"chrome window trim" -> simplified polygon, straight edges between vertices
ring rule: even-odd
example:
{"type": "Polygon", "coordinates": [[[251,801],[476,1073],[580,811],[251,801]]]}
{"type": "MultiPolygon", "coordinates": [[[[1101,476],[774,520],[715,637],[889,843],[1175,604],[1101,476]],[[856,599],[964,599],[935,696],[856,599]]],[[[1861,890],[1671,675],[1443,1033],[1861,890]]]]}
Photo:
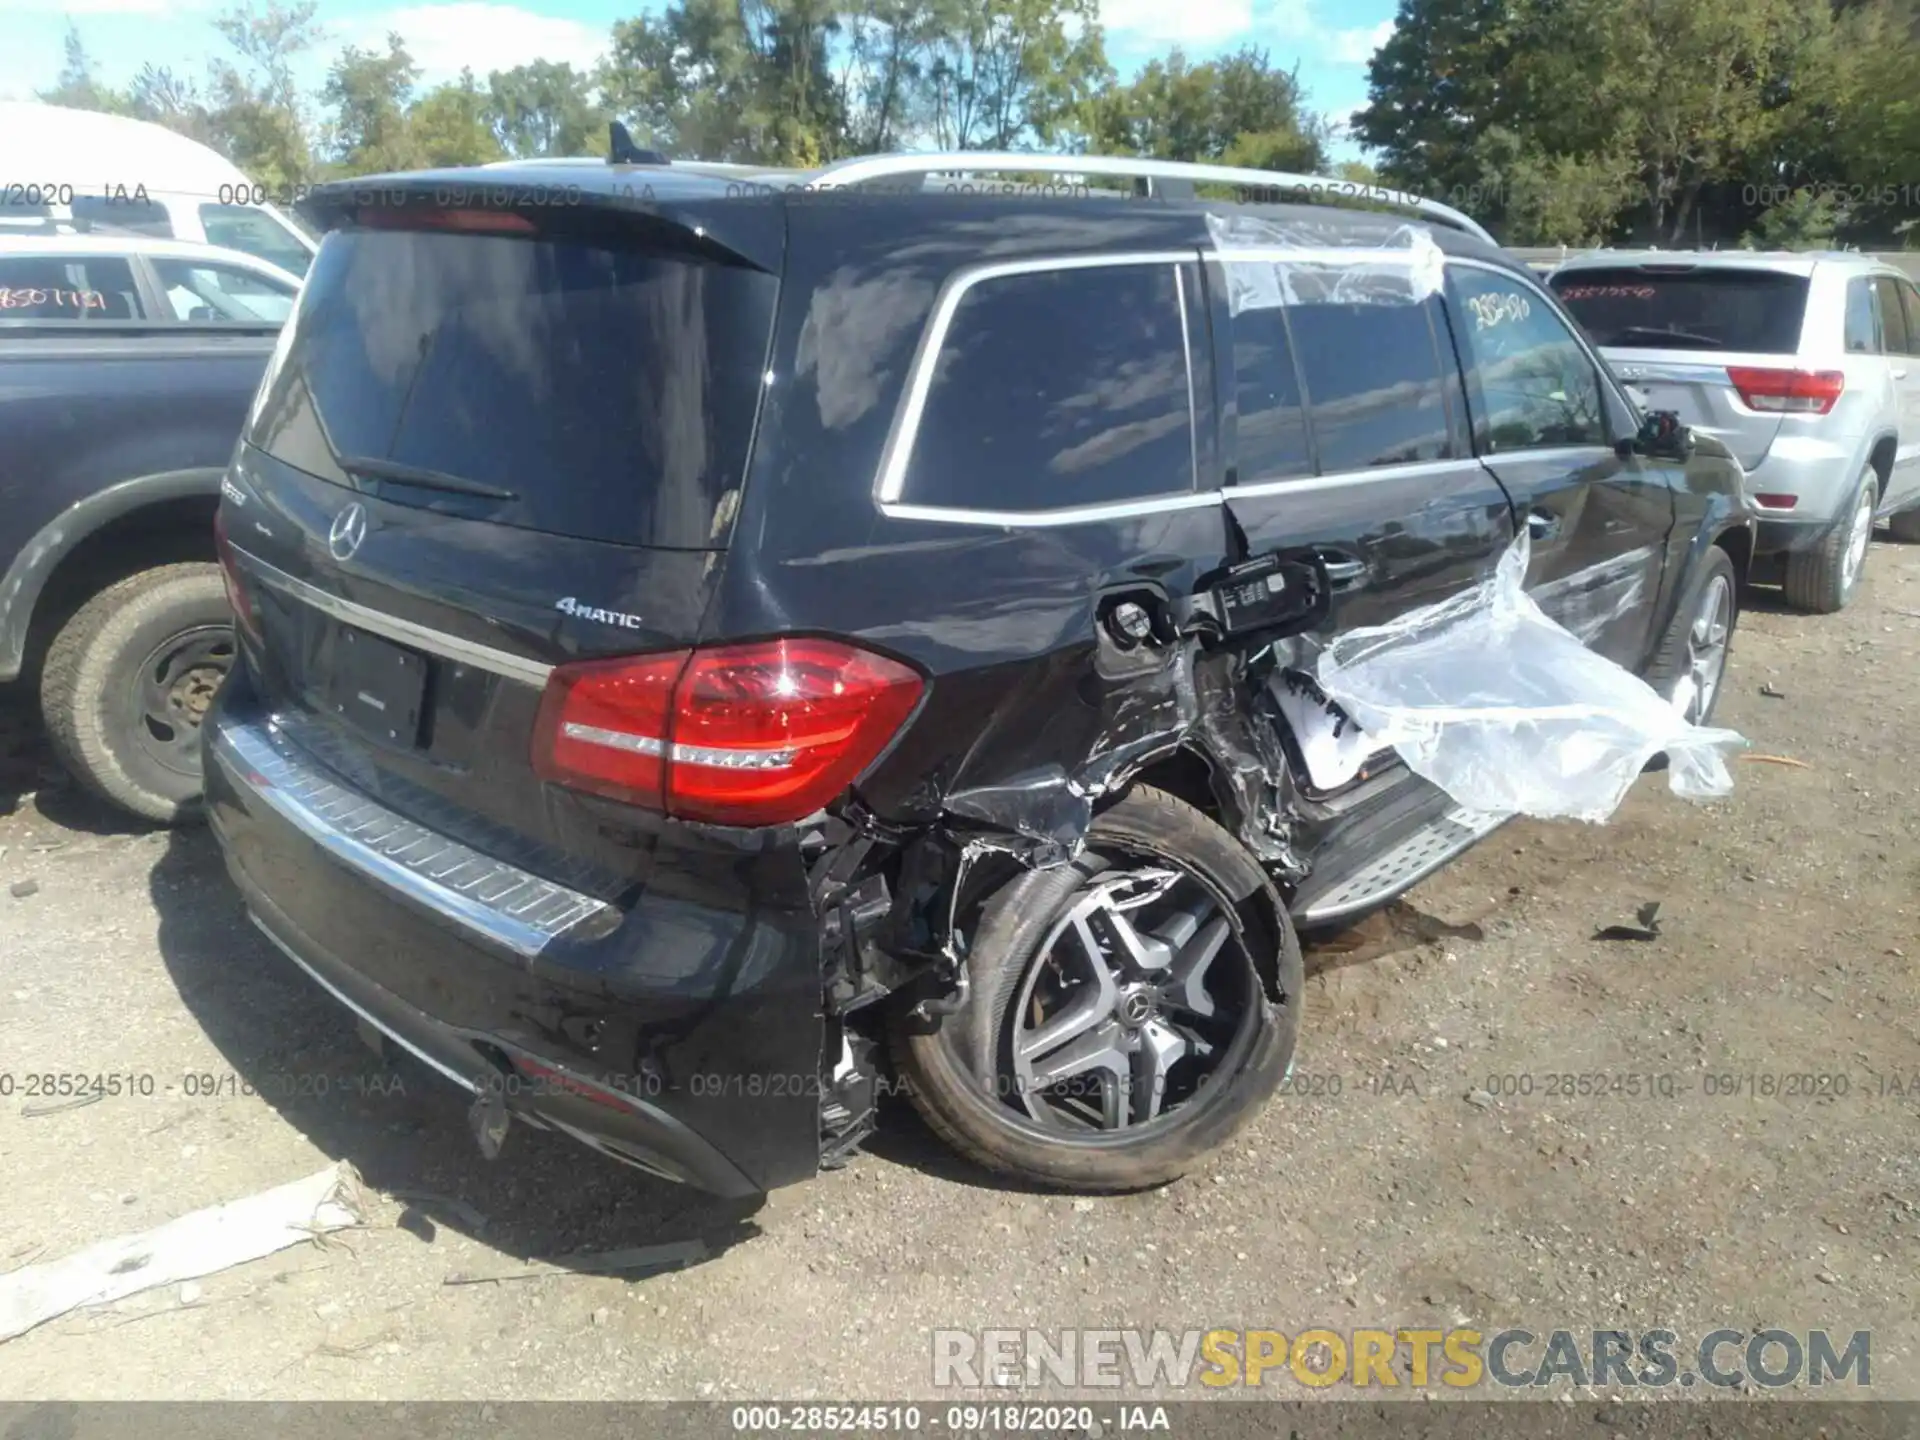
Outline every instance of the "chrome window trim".
{"type": "Polygon", "coordinates": [[[495,859],[409,819],[329,777],[317,763],[305,760],[289,738],[271,723],[220,722],[208,737],[209,758],[224,765],[236,783],[337,862],[452,925],[529,959],[539,957],[552,943],[589,922],[618,915],[609,904],[495,859]],[[478,873],[457,886],[449,881],[470,869],[478,873]]]}
{"type": "Polygon", "coordinates": [[[1199,429],[1192,343],[1187,312],[1187,296],[1184,281],[1185,263],[1174,266],[1176,301],[1179,313],[1183,357],[1186,373],[1187,406],[1189,415],[1190,463],[1189,491],[1198,489],[1200,472],[1198,434],[1199,429]]]}
{"type": "Polygon", "coordinates": [[[245,558],[251,575],[267,585],[335,619],[402,644],[544,689],[554,667],[436,630],[339,597],[279,570],[252,553],[233,546],[245,558]]]}
{"type": "Polygon", "coordinates": [[[1037,511],[1000,511],[938,506],[919,506],[903,503],[879,505],[881,512],[890,518],[943,523],[960,523],[1012,529],[1044,528],[1136,518],[1150,515],[1214,507],[1222,503],[1222,492],[1216,490],[1186,494],[1170,495],[1108,504],[1037,511]]]}
{"type": "MultiPolygon", "coordinates": [[[[1027,512],[971,512],[959,507],[910,505],[901,503],[908,463],[921,423],[941,351],[958,305],[972,288],[987,281],[1028,274],[1141,265],[1181,265],[1198,262],[1202,254],[1199,248],[1030,257],[1012,261],[988,262],[956,271],[943,283],[910,365],[905,390],[889,432],[875,480],[874,496],[882,511],[897,518],[945,518],[975,514],[1021,513],[1027,512]]],[[[1186,367],[1190,415],[1194,401],[1191,350],[1182,356],[1186,367]]],[[[1197,481],[1197,473],[1189,478],[1189,491],[1197,481]]],[[[1109,506],[1089,507],[1080,510],[1106,510],[1109,506]]]]}
{"type": "Polygon", "coordinates": [[[1417,478],[1467,467],[1482,469],[1482,458],[1470,455],[1446,460],[1414,462],[1361,469],[1349,469],[1227,487],[1219,493],[1228,500],[1239,498],[1262,498],[1285,494],[1306,493],[1344,486],[1417,478]]]}

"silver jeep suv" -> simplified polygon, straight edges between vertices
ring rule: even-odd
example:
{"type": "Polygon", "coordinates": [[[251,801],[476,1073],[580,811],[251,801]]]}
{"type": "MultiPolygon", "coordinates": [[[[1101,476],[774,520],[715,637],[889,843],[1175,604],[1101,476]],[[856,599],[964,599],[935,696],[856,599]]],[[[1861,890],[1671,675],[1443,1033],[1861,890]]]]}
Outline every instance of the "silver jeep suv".
{"type": "Polygon", "coordinates": [[[1569,259],[1553,270],[1548,281],[1643,408],[1677,411],[1684,422],[1726,443],[1747,470],[1747,492],[1761,518],[1759,551],[1785,555],[1785,586],[1790,604],[1819,613],[1843,609],[1859,587],[1876,518],[1888,518],[1897,539],[1920,542],[1920,291],[1901,271],[1860,253],[1600,251],[1569,259]]]}

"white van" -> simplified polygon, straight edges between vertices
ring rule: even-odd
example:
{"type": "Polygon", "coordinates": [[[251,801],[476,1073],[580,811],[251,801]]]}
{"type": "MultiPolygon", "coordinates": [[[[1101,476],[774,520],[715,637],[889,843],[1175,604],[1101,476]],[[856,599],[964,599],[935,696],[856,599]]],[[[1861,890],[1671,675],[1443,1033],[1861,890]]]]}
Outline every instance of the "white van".
{"type": "Polygon", "coordinates": [[[216,151],[152,122],[35,102],[0,102],[0,229],[110,226],[143,234],[214,245],[251,254],[297,276],[303,276],[317,247],[315,240],[267,200],[266,192],[216,151]]]}

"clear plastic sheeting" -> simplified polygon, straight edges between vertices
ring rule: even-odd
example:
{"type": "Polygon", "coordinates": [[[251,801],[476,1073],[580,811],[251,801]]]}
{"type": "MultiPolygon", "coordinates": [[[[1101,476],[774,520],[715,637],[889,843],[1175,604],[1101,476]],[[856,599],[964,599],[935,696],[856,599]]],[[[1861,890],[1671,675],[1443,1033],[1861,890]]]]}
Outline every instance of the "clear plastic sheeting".
{"type": "Polygon", "coordinates": [[[1542,611],[1524,589],[1530,549],[1524,532],[1502,558],[1493,576],[1457,597],[1414,611],[1385,626],[1358,629],[1337,637],[1315,662],[1319,686],[1380,744],[1392,744],[1410,768],[1474,811],[1603,822],[1614,813],[1650,758],[1665,751],[1673,793],[1696,800],[1724,796],[1733,788],[1724,754],[1748,743],[1734,731],[1693,726],[1678,707],[1629,671],[1592,650],[1542,611]]]}
{"type": "Polygon", "coordinates": [[[1320,219],[1284,222],[1245,214],[1209,214],[1207,220],[1212,242],[1227,276],[1230,314],[1289,305],[1334,304],[1418,304],[1438,292],[1443,286],[1445,257],[1426,225],[1402,224],[1374,246],[1358,246],[1329,222],[1320,219]]]}

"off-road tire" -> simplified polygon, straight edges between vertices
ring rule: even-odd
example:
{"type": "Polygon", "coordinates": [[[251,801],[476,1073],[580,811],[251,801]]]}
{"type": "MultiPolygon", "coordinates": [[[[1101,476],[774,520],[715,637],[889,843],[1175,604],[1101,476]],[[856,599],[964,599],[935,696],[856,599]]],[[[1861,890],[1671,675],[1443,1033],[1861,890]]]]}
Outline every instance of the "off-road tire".
{"type": "Polygon", "coordinates": [[[217,564],[191,563],[162,566],[124,578],[91,598],[61,628],[47,651],[40,688],[43,719],[59,760],[77,780],[101,797],[143,819],[174,825],[197,819],[202,811],[199,775],[186,776],[164,767],[143,749],[136,734],[133,696],[141,681],[139,668],[169,638],[216,625],[231,625],[231,614],[217,564]]]}
{"type": "Polygon", "coordinates": [[[1058,915],[1098,866],[1091,860],[1020,874],[986,901],[972,930],[967,965],[971,993],[964,1009],[929,1024],[904,1007],[896,1012],[892,1038],[895,1063],[921,1115],[945,1144],[982,1167],[1048,1188],[1095,1193],[1129,1192],[1177,1179],[1229,1142],[1266,1103],[1291,1068],[1305,979],[1299,943],[1282,907],[1267,900],[1269,882],[1251,853],[1199,810],[1163,792],[1138,786],[1096,819],[1086,839],[1089,853],[1116,842],[1171,859],[1235,903],[1231,908],[1249,952],[1270,966],[1279,1001],[1271,999],[1257,974],[1246,988],[1259,1012],[1227,1051],[1204,1089],[1168,1117],[1177,1122],[1140,1139],[1124,1129],[1068,1142],[1020,1120],[956,1061],[955,1052],[980,1053],[997,1043],[1006,1004],[1058,915]],[[944,1035],[948,1026],[961,1028],[958,1039],[944,1035]]]}
{"type": "MultiPolygon", "coordinates": [[[[1671,698],[1675,685],[1691,671],[1690,633],[1706,591],[1716,577],[1725,579],[1729,588],[1729,645],[1738,624],[1740,589],[1733,562],[1726,552],[1715,546],[1704,555],[1643,678],[1664,698],[1671,698]]],[[[1693,719],[1697,725],[1708,725],[1725,689],[1725,670],[1704,712],[1693,719]]]]}
{"type": "Polygon", "coordinates": [[[1837,613],[1850,603],[1864,574],[1866,560],[1863,555],[1860,568],[1849,585],[1846,574],[1847,558],[1853,532],[1853,524],[1864,495],[1870,492],[1877,498],[1877,474],[1869,467],[1863,474],[1839,516],[1812,545],[1793,551],[1787,556],[1784,583],[1785,598],[1796,609],[1815,614],[1837,613]]]}

